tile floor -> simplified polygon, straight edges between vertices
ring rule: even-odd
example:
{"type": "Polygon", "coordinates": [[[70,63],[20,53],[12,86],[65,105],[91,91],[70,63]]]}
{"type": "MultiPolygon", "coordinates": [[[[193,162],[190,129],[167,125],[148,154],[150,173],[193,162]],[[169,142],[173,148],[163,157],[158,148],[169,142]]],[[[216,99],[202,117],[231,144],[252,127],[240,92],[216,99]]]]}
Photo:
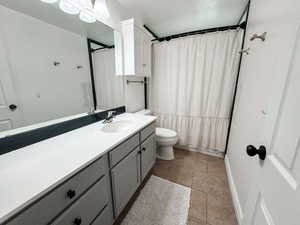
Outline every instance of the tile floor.
{"type": "Polygon", "coordinates": [[[167,179],[176,183],[190,187],[192,188],[188,221],[188,225],[237,225],[236,219],[234,211],[226,174],[224,160],[202,154],[179,149],[175,149],[175,159],[171,161],[157,160],[153,170],[154,175],[167,179]]]}

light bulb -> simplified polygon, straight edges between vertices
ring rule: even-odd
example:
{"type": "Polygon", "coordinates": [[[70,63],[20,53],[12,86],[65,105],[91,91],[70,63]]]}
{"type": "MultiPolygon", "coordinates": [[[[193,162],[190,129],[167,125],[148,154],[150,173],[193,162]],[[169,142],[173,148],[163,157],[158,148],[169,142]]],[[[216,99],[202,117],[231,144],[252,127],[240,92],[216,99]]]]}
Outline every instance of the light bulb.
{"type": "Polygon", "coordinates": [[[104,0],[96,0],[95,2],[94,9],[95,15],[100,18],[107,18],[109,17],[109,13],[107,8],[106,1],[104,0]]]}
{"type": "Polygon", "coordinates": [[[70,1],[71,0],[61,0],[59,4],[59,7],[63,12],[74,15],[77,14],[79,14],[80,10],[80,9],[74,6],[70,1]]]}
{"type": "Polygon", "coordinates": [[[84,11],[81,11],[79,16],[80,20],[81,20],[87,23],[92,23],[96,22],[96,20],[95,16],[90,13],[83,10],[84,11]]]}
{"type": "Polygon", "coordinates": [[[53,3],[57,2],[57,0],[39,0],[46,3],[53,3]]]}

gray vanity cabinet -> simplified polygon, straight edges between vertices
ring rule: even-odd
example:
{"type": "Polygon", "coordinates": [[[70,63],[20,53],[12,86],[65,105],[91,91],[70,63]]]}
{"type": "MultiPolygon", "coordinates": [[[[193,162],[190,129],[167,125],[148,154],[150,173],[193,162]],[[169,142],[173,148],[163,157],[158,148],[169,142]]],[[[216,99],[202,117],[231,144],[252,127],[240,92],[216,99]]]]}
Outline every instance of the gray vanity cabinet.
{"type": "Polygon", "coordinates": [[[79,201],[77,201],[60,216],[50,225],[89,225],[97,216],[101,211],[107,207],[109,199],[106,191],[107,189],[107,185],[105,177],[104,177],[94,185],[81,197],[79,201]]]}
{"type": "Polygon", "coordinates": [[[111,177],[113,199],[114,203],[115,217],[118,217],[121,212],[127,204],[131,198],[154,164],[156,157],[156,147],[155,136],[154,132],[155,128],[154,122],[143,129],[138,133],[134,135],[112,150],[109,154],[111,169],[110,171],[111,177]]]}
{"type": "Polygon", "coordinates": [[[112,225],[114,221],[119,215],[130,200],[154,164],[156,156],[155,127],[154,122],[134,134],[122,143],[87,166],[69,177],[63,182],[47,192],[44,195],[17,214],[8,219],[3,225],[101,225],[112,225]]]}
{"type": "Polygon", "coordinates": [[[138,187],[140,183],[140,151],[139,146],[114,167],[111,171],[112,188],[114,203],[115,211],[115,215],[118,216],[130,199],[135,192],[138,187]]]}
{"type": "Polygon", "coordinates": [[[141,145],[141,174],[142,180],[144,179],[147,174],[153,166],[155,162],[156,156],[156,145],[155,134],[153,134],[145,140],[141,145]]]}
{"type": "MultiPolygon", "coordinates": [[[[105,155],[100,158],[66,181],[57,187],[53,190],[49,192],[42,198],[29,207],[20,214],[12,219],[6,224],[11,225],[45,225],[63,211],[75,202],[76,204],[81,201],[80,196],[84,195],[91,186],[98,180],[103,180],[108,177],[108,163],[107,156],[105,155]]],[[[110,187],[108,182],[105,182],[105,188],[110,192],[110,187]]]]}
{"type": "MultiPolygon", "coordinates": [[[[104,225],[109,225],[113,224],[113,220],[111,194],[111,188],[109,176],[108,159],[107,155],[104,155],[92,163],[49,192],[44,196],[7,222],[3,223],[3,225],[44,225],[48,224],[55,225],[76,225],[77,223],[83,225],[90,225],[95,219],[109,222],[104,225]]],[[[93,225],[103,225],[98,223],[93,223],[93,225]]]]}

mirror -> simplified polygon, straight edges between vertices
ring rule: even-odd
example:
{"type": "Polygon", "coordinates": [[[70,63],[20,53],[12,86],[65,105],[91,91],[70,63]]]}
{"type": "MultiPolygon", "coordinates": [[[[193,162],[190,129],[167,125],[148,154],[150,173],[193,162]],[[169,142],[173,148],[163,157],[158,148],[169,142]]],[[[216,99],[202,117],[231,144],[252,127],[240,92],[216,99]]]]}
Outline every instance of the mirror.
{"type": "Polygon", "coordinates": [[[115,108],[119,106],[124,105],[124,81],[122,76],[116,76],[115,61],[115,49],[112,41],[105,43],[109,43],[109,45],[89,39],[89,47],[93,65],[92,71],[94,78],[94,84],[96,100],[97,110],[103,111],[111,108],[115,108]]]}
{"type": "Polygon", "coordinates": [[[114,35],[113,29],[97,21],[93,23],[87,23],[80,20],[78,15],[67,14],[58,8],[59,2],[48,4],[39,0],[28,0],[24,1],[10,0],[2,0],[0,4],[0,121],[0,132],[4,133],[17,128],[27,127],[21,131],[33,129],[70,119],[86,115],[94,109],[96,101],[96,112],[124,105],[123,80],[122,76],[115,76],[114,35]]]}
{"type": "Polygon", "coordinates": [[[124,84],[122,76],[115,76],[115,55],[114,48],[105,48],[100,45],[93,43],[92,46],[92,52],[93,64],[95,79],[95,84],[97,104],[97,110],[106,110],[110,108],[114,108],[124,104],[124,84]]]}

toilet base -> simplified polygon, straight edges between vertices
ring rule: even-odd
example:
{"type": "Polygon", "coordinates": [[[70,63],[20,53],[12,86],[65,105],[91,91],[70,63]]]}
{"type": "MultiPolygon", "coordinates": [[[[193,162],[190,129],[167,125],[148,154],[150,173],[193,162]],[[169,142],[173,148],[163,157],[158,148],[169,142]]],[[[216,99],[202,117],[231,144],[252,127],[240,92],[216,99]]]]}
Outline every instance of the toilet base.
{"type": "Polygon", "coordinates": [[[157,158],[164,160],[173,160],[174,158],[174,153],[173,146],[158,146],[157,151],[157,158]]]}

